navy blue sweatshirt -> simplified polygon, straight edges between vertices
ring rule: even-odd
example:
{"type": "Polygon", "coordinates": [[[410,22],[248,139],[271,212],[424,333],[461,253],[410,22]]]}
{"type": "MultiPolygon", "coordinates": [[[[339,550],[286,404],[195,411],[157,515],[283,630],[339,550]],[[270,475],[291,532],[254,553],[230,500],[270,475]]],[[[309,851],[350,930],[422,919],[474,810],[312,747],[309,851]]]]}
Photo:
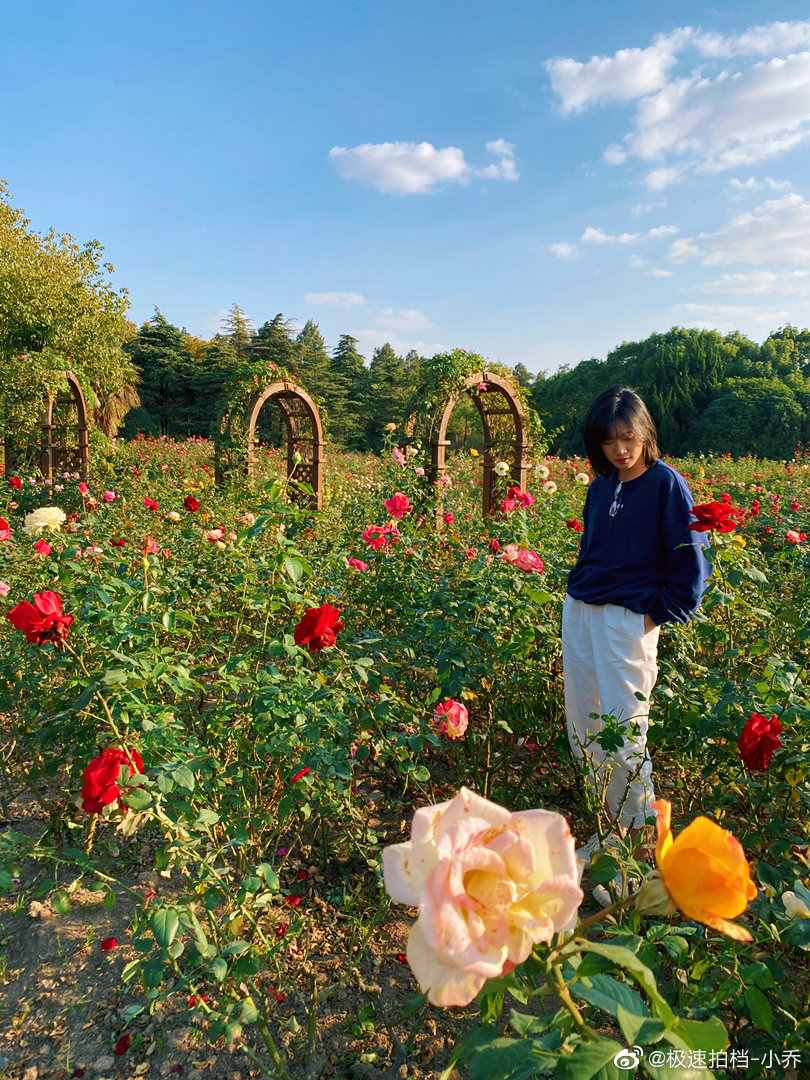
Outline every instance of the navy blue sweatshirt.
{"type": "Polygon", "coordinates": [[[656,624],[671,621],[685,623],[699,605],[710,569],[702,549],[708,542],[708,534],[690,531],[691,511],[694,501],[686,481],[675,469],[659,459],[642,474],[619,487],[617,470],[608,477],[598,476],[588,488],[583,515],[584,528],[577,565],[569,572],[567,591],[573,597],[591,604],[619,604],[641,614],[649,614],[656,624]]]}

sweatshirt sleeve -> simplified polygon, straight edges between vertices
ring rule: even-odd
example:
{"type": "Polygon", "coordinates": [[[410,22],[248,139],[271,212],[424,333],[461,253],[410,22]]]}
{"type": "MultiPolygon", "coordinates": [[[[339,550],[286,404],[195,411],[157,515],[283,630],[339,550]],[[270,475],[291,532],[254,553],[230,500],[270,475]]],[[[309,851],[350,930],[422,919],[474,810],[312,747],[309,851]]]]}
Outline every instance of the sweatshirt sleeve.
{"type": "Polygon", "coordinates": [[[694,502],[686,481],[675,475],[672,483],[665,492],[660,521],[663,550],[663,582],[649,613],[656,624],[671,621],[683,623],[688,622],[692,612],[698,607],[705,588],[710,567],[703,550],[708,541],[706,533],[695,533],[690,529],[691,511],[694,502]]]}

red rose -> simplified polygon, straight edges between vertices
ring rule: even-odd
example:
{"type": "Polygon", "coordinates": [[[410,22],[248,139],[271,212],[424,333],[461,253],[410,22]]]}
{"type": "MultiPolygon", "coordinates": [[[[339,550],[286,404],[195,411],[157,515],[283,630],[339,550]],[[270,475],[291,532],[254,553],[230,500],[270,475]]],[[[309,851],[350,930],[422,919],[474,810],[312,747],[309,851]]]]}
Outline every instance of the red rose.
{"type": "Polygon", "coordinates": [[[126,542],[124,538],[115,539],[111,540],[111,545],[121,548],[124,547],[126,542]]]}
{"type": "Polygon", "coordinates": [[[131,749],[128,754],[121,748],[107,748],[89,762],[83,773],[82,798],[83,809],[90,814],[99,814],[104,806],[115,802],[121,797],[121,790],[117,783],[122,765],[129,769],[130,775],[143,772],[143,762],[138,750],[131,749]]]}
{"type": "Polygon", "coordinates": [[[295,783],[311,772],[311,768],[307,767],[304,767],[295,774],[291,779],[291,783],[295,783]]]}
{"type": "Polygon", "coordinates": [[[413,508],[407,496],[401,492],[397,492],[390,498],[384,501],[384,505],[386,509],[393,518],[400,519],[413,508]]]}
{"type": "Polygon", "coordinates": [[[9,523],[6,519],[0,517],[0,541],[8,541],[12,539],[12,532],[10,528],[9,523]]]}
{"type": "Polygon", "coordinates": [[[299,895],[287,895],[283,898],[285,904],[290,907],[297,908],[302,903],[303,897],[299,895]]]}
{"type": "Polygon", "coordinates": [[[18,490],[22,488],[23,482],[20,477],[16,476],[11,476],[8,481],[11,487],[18,490]]]}
{"type": "Polygon", "coordinates": [[[497,553],[501,551],[501,545],[499,541],[495,538],[490,540],[489,548],[493,553],[497,553]]]}
{"type": "Polygon", "coordinates": [[[744,512],[724,502],[713,501],[708,503],[693,506],[691,512],[697,520],[690,525],[691,531],[704,532],[711,530],[726,533],[733,531],[740,522],[744,512]]]}
{"type": "Polygon", "coordinates": [[[368,526],[362,535],[363,540],[374,550],[378,550],[383,548],[387,548],[390,543],[396,543],[400,537],[397,527],[388,522],[385,526],[373,525],[368,526]]]}
{"type": "Polygon", "coordinates": [[[197,499],[191,495],[185,497],[183,505],[190,512],[195,512],[199,511],[201,505],[197,499]]]}
{"type": "Polygon", "coordinates": [[[318,608],[309,608],[296,627],[294,633],[294,639],[297,645],[308,645],[311,652],[336,645],[336,633],[342,629],[344,624],[339,617],[340,613],[338,609],[326,603],[318,608]]]}
{"type": "Polygon", "coordinates": [[[149,497],[145,497],[143,503],[144,507],[151,510],[155,512],[158,510],[158,503],[153,499],[149,497]]]}
{"type": "Polygon", "coordinates": [[[114,937],[107,937],[101,941],[100,946],[101,950],[105,952],[109,952],[119,947],[119,941],[114,937]]]}
{"type": "Polygon", "coordinates": [[[454,514],[450,512],[443,513],[443,520],[445,524],[450,525],[454,522],[454,514]]]}
{"type": "Polygon", "coordinates": [[[518,486],[514,485],[508,488],[507,495],[510,499],[514,499],[518,504],[524,507],[529,507],[535,503],[535,498],[527,491],[523,491],[518,486]]]}
{"type": "Polygon", "coordinates": [[[568,528],[578,533],[583,531],[583,525],[577,518],[566,520],[566,524],[568,528]]]}
{"type": "Polygon", "coordinates": [[[34,545],[34,550],[38,556],[48,557],[52,552],[52,547],[41,537],[34,545]]]}
{"type": "Polygon", "coordinates": [[[769,719],[760,713],[752,712],[745,724],[738,740],[738,745],[741,757],[746,767],[752,771],[768,770],[773,752],[782,746],[779,736],[782,729],[780,720],[774,714],[769,719]]]}
{"type": "Polygon", "coordinates": [[[24,632],[29,643],[39,644],[52,643],[58,644],[67,638],[69,628],[74,620],[73,615],[62,613],[62,601],[60,595],[52,591],[44,591],[33,595],[33,602],[23,601],[5,614],[7,618],[19,631],[24,632]]]}

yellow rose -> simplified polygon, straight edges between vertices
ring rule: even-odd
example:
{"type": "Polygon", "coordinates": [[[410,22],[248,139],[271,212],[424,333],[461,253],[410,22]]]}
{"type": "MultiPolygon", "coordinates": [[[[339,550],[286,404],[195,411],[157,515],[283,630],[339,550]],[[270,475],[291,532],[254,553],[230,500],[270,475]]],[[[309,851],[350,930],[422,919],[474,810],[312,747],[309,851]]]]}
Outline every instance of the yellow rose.
{"type": "Polygon", "coordinates": [[[671,804],[666,800],[658,800],[653,805],[657,815],[657,833],[656,858],[661,878],[672,901],[683,915],[713,928],[737,940],[751,941],[749,932],[730,920],[741,914],[757,893],[742,846],[730,832],[703,816],[696,818],[674,839],[671,832],[671,804]]]}
{"type": "Polygon", "coordinates": [[[470,457],[475,458],[479,457],[480,456],[478,450],[475,448],[471,448],[469,452],[470,453],[470,457]]]}

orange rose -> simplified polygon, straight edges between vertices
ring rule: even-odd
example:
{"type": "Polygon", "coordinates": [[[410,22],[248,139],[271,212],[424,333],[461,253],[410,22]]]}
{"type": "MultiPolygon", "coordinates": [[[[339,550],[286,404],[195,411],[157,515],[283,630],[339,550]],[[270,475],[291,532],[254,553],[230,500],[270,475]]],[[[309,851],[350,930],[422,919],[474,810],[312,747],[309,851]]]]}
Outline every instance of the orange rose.
{"type": "Polygon", "coordinates": [[[659,800],[652,804],[657,814],[656,862],[666,890],[675,906],[686,917],[711,927],[739,941],[751,941],[751,934],[730,920],[741,914],[757,893],[742,846],[732,834],[702,815],[695,819],[674,839],[670,830],[671,804],[665,800],[659,800]]]}

